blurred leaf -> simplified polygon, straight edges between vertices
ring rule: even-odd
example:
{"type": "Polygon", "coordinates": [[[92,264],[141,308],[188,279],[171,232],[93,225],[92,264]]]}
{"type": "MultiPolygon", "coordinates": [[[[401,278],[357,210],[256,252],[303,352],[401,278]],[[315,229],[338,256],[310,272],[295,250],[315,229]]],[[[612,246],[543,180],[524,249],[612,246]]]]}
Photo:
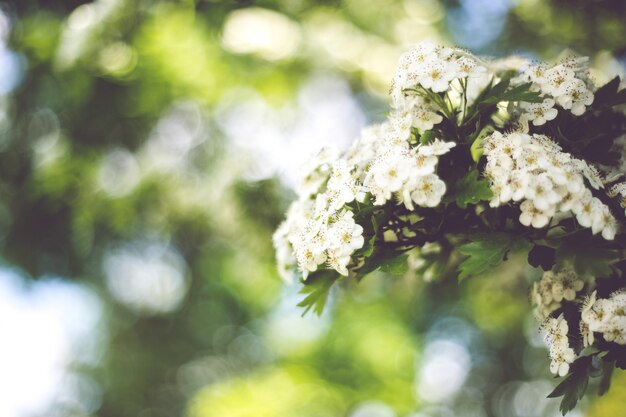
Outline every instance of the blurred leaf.
{"type": "Polygon", "coordinates": [[[610,107],[626,103],[626,89],[618,90],[621,80],[619,76],[617,76],[594,92],[594,100],[593,107],[596,108],[604,106],[610,107]]]}
{"type": "Polygon", "coordinates": [[[589,373],[591,369],[592,359],[590,356],[579,358],[570,366],[570,373],[548,396],[548,398],[557,398],[563,396],[561,403],[559,408],[563,415],[572,410],[576,405],[579,399],[583,397],[587,389],[589,377],[589,373]]]}
{"type": "Polygon", "coordinates": [[[603,361],[602,372],[602,376],[600,382],[599,381],[598,395],[601,396],[608,392],[610,387],[611,381],[612,376],[615,365],[615,361],[603,361]]]}
{"type": "Polygon", "coordinates": [[[382,263],[380,267],[381,271],[394,275],[402,275],[406,272],[408,267],[407,260],[407,255],[402,255],[390,259],[382,263]]]}
{"type": "Polygon", "coordinates": [[[558,266],[562,266],[564,263],[569,262],[579,274],[586,274],[594,276],[609,276],[613,273],[610,264],[618,259],[619,255],[618,251],[609,249],[599,248],[587,240],[579,239],[569,239],[562,244],[556,251],[556,255],[555,259],[558,266]]]}
{"type": "Polygon", "coordinates": [[[306,315],[311,309],[319,316],[322,314],[328,298],[331,287],[340,276],[335,271],[327,270],[313,272],[304,283],[304,287],[300,291],[301,294],[308,294],[298,305],[298,307],[303,307],[304,309],[302,316],[306,315]]]}
{"type": "Polygon", "coordinates": [[[528,263],[534,267],[541,267],[545,271],[551,270],[555,263],[556,249],[547,246],[539,245],[535,244],[528,254],[528,263]]]}
{"type": "Polygon", "coordinates": [[[508,252],[514,250],[524,250],[529,248],[530,244],[526,241],[517,236],[503,233],[493,233],[495,234],[481,235],[470,238],[471,242],[460,246],[459,251],[468,257],[459,264],[459,281],[471,276],[480,274],[501,263],[506,257],[508,252]]]}

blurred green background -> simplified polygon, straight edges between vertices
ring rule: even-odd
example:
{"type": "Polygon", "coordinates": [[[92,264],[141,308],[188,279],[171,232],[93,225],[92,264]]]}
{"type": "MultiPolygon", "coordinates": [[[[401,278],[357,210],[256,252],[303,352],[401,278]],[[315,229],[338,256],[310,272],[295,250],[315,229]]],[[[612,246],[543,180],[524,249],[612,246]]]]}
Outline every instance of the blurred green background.
{"type": "MultiPolygon", "coordinates": [[[[411,44],[425,39],[465,47],[477,53],[502,56],[514,53],[538,59],[553,59],[566,48],[592,57],[593,74],[599,85],[622,71],[626,52],[626,3],[619,0],[345,0],[221,1],[203,0],[17,0],[0,5],[0,416],[203,417],[327,417],[558,416],[558,401],[545,398],[556,382],[548,372],[549,361],[527,301],[527,284],[538,275],[520,260],[458,286],[454,278],[426,284],[421,276],[392,277],[379,273],[336,290],[323,317],[300,316],[298,286],[282,284],[275,272],[271,237],[293,195],[292,189],[300,164],[324,144],[347,145],[365,124],[382,120],[388,110],[387,92],[398,57],[411,44]]],[[[626,416],[626,375],[617,371],[610,395],[599,399],[592,394],[571,416],[626,416]]]]}

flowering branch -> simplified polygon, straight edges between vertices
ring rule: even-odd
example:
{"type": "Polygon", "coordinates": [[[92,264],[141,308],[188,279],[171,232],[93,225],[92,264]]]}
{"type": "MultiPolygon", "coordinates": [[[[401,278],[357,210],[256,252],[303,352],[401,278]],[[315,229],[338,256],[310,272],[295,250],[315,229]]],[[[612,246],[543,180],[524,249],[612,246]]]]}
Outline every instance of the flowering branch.
{"type": "Polygon", "coordinates": [[[564,397],[561,408],[564,413],[574,407],[592,370],[603,375],[602,392],[607,391],[613,366],[626,369],[626,236],[623,232],[626,221],[626,115],[620,106],[626,103],[626,92],[617,78],[598,89],[589,76],[586,58],[570,57],[554,65],[480,59],[466,52],[423,42],[401,56],[391,88],[392,112],[384,123],[368,127],[345,153],[324,149],[306,167],[296,200],[274,236],[279,269],[285,279],[300,278],[308,295],[300,305],[321,314],[332,284],[343,279],[359,279],[375,269],[402,274],[408,269],[405,253],[416,253],[427,244],[439,246],[445,254],[459,253],[439,261],[447,263],[464,256],[458,267],[459,280],[482,273],[505,260],[510,252],[526,252],[530,264],[546,271],[531,289],[534,311],[549,347],[550,371],[566,379],[551,395],[564,397]],[[594,370],[586,352],[592,347],[603,365],[594,370]]]}

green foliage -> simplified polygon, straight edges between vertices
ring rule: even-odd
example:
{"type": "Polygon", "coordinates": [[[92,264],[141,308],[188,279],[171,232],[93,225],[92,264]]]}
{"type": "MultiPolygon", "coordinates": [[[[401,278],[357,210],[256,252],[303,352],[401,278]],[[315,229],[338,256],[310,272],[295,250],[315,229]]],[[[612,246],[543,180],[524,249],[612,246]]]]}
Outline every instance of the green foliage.
{"type": "Polygon", "coordinates": [[[606,360],[602,362],[602,373],[598,388],[598,395],[601,396],[608,392],[611,384],[611,379],[615,366],[615,361],[606,361],[606,360]]]}
{"type": "Polygon", "coordinates": [[[401,255],[389,259],[382,263],[380,267],[380,271],[388,273],[392,275],[402,275],[406,272],[408,267],[407,260],[407,255],[401,255]]]}
{"type": "Polygon", "coordinates": [[[483,273],[489,269],[498,265],[505,259],[510,251],[524,250],[528,250],[530,245],[526,240],[514,235],[503,233],[492,233],[494,234],[481,235],[470,237],[470,242],[459,247],[459,251],[468,257],[459,264],[459,280],[465,279],[473,275],[477,275],[483,273]]]}
{"type": "Polygon", "coordinates": [[[454,197],[454,200],[459,208],[465,209],[468,204],[476,204],[482,201],[489,201],[493,196],[489,181],[482,179],[478,179],[479,174],[477,169],[472,169],[465,175],[456,182],[451,193],[454,197]]]}
{"type": "Polygon", "coordinates": [[[587,389],[590,374],[592,367],[592,356],[584,356],[576,360],[570,367],[570,373],[548,396],[548,398],[557,398],[562,396],[563,398],[560,404],[560,410],[563,415],[575,408],[579,399],[582,399],[587,389]]]}
{"type": "Polygon", "coordinates": [[[560,410],[563,415],[574,409],[578,401],[582,399],[588,387],[590,377],[599,377],[598,394],[600,396],[604,395],[609,389],[612,375],[615,365],[614,361],[602,356],[601,352],[596,349],[593,349],[588,352],[585,351],[581,352],[580,357],[571,364],[569,373],[566,377],[548,396],[548,398],[554,398],[563,397],[560,404],[560,410]]]}
{"type": "Polygon", "coordinates": [[[528,262],[531,266],[536,267],[541,267],[545,271],[551,270],[554,265],[556,261],[556,253],[555,249],[548,246],[541,245],[535,244],[529,252],[528,255],[528,262]]]}
{"type": "Polygon", "coordinates": [[[298,307],[304,308],[302,315],[306,315],[311,309],[319,316],[322,314],[328,298],[331,288],[339,276],[335,271],[325,270],[313,272],[303,283],[304,285],[300,293],[308,295],[298,304],[298,307]]]}
{"type": "Polygon", "coordinates": [[[617,76],[594,92],[594,100],[593,107],[596,108],[617,106],[626,103],[626,89],[619,90],[620,83],[621,81],[619,76],[617,76]]]}
{"type": "Polygon", "coordinates": [[[483,104],[490,105],[505,101],[520,101],[534,103],[540,103],[544,101],[539,92],[530,91],[532,83],[525,83],[507,90],[511,79],[506,78],[491,88],[489,92],[482,102],[483,104]]]}
{"type": "Polygon", "coordinates": [[[579,274],[586,274],[591,276],[602,277],[610,276],[612,273],[611,264],[619,259],[619,254],[618,250],[598,247],[596,242],[585,239],[572,239],[570,238],[562,243],[557,249],[555,259],[557,266],[561,266],[568,262],[572,265],[579,274]]]}
{"type": "Polygon", "coordinates": [[[427,144],[439,136],[435,130],[429,130],[427,131],[426,131],[420,136],[419,141],[422,144],[427,144]]]}

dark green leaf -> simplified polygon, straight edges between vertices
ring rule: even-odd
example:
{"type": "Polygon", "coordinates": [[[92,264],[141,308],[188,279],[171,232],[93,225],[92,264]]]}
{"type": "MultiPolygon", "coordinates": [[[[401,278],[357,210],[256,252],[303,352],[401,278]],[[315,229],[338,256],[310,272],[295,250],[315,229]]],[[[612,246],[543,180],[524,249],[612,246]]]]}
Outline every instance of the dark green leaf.
{"type": "Polygon", "coordinates": [[[611,382],[612,375],[615,365],[615,361],[610,361],[608,362],[604,361],[602,368],[602,375],[601,379],[599,383],[598,394],[600,396],[604,395],[609,390],[611,382]]]}
{"type": "Polygon", "coordinates": [[[496,85],[487,99],[482,102],[485,104],[496,104],[503,101],[522,101],[536,103],[544,101],[539,92],[534,92],[530,91],[532,83],[526,83],[515,87],[507,91],[503,91],[496,95],[493,90],[501,84],[496,85]]]}
{"type": "Polygon", "coordinates": [[[466,208],[468,204],[476,204],[481,201],[489,201],[493,196],[490,186],[489,181],[482,179],[478,180],[478,171],[474,168],[464,176],[458,180],[454,187],[454,196],[457,206],[461,208],[466,208]]]}
{"type": "Polygon", "coordinates": [[[528,255],[528,263],[534,267],[541,267],[545,271],[551,270],[555,263],[556,250],[550,247],[536,244],[530,251],[528,255]]]}
{"type": "Polygon", "coordinates": [[[503,233],[496,233],[487,235],[481,235],[473,237],[471,242],[463,245],[458,250],[468,257],[459,264],[459,280],[462,280],[470,276],[482,273],[504,261],[509,251],[523,250],[527,250],[531,247],[527,241],[516,236],[503,233]]]}
{"type": "Polygon", "coordinates": [[[494,98],[498,98],[503,95],[510,84],[510,77],[506,77],[492,87],[489,92],[488,95],[483,102],[487,102],[494,98]]]}
{"type": "Polygon", "coordinates": [[[613,273],[610,264],[619,259],[619,253],[615,250],[599,248],[592,242],[580,239],[574,240],[570,239],[562,244],[556,251],[556,262],[557,266],[561,266],[568,260],[579,274],[588,274],[594,276],[609,276],[613,273]]]}
{"type": "Polygon", "coordinates": [[[589,374],[591,369],[592,357],[586,356],[577,359],[570,367],[570,373],[547,397],[552,398],[563,397],[560,406],[560,410],[563,415],[575,408],[577,403],[584,395],[588,386],[589,374]]]}
{"type": "Polygon", "coordinates": [[[419,140],[421,144],[426,144],[437,138],[437,133],[433,130],[427,130],[421,135],[419,140]]]}
{"type": "Polygon", "coordinates": [[[375,244],[377,237],[375,233],[366,243],[363,252],[363,256],[367,258],[371,256],[374,250],[375,244]]]}
{"type": "Polygon", "coordinates": [[[335,271],[325,270],[313,272],[304,283],[304,287],[300,291],[301,294],[308,294],[298,305],[300,307],[304,307],[303,316],[307,314],[311,309],[319,316],[321,315],[325,307],[330,290],[332,286],[340,276],[335,271]]]}
{"type": "Polygon", "coordinates": [[[620,77],[616,76],[610,81],[601,87],[597,89],[594,95],[594,106],[603,105],[609,104],[615,96],[617,94],[620,82],[620,77]]]}
{"type": "Polygon", "coordinates": [[[402,275],[406,273],[408,267],[407,260],[407,255],[401,255],[396,257],[389,259],[383,262],[380,267],[381,271],[394,275],[402,275]]]}

